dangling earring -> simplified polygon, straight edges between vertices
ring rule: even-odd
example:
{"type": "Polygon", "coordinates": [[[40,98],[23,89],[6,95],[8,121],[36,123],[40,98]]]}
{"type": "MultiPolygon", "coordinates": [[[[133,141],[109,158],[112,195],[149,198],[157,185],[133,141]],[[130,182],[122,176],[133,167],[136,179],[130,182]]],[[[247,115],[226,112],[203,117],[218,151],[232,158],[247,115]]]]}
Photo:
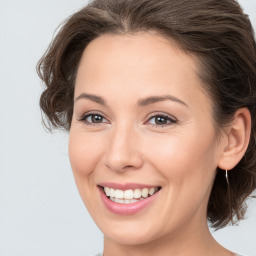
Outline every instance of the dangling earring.
{"type": "MultiPolygon", "coordinates": [[[[228,170],[224,170],[226,171],[225,178],[226,176],[227,185],[227,189],[228,203],[229,213],[230,211],[229,215],[232,216],[232,211],[231,196],[231,188],[229,184],[228,174],[228,170]]],[[[233,220],[231,220],[232,225],[233,224],[233,220]]]]}
{"type": "Polygon", "coordinates": [[[228,175],[228,171],[226,169],[226,175],[225,175],[228,186],[229,184],[228,175]]]}

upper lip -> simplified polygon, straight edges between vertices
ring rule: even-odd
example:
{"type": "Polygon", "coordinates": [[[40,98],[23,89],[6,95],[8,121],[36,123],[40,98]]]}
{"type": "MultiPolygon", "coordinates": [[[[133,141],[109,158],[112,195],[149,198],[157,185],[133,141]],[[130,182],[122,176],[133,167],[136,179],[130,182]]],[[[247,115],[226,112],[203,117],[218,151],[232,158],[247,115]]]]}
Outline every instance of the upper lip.
{"type": "Polygon", "coordinates": [[[125,184],[109,182],[103,182],[98,184],[98,186],[104,187],[108,187],[110,188],[124,190],[133,189],[139,189],[148,188],[161,187],[157,185],[142,184],[138,183],[125,183],[125,184]]]}

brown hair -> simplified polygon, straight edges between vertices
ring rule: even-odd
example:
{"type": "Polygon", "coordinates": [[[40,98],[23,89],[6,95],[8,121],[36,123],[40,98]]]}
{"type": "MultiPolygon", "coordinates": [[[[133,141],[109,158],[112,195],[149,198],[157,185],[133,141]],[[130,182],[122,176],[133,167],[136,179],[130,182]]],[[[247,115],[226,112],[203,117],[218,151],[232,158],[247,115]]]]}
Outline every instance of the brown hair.
{"type": "Polygon", "coordinates": [[[195,1],[187,0],[93,0],[85,7],[68,18],[52,42],[44,55],[38,63],[37,70],[40,77],[45,83],[46,87],[40,98],[40,105],[48,120],[48,128],[61,128],[70,129],[73,111],[73,102],[76,74],[81,56],[86,46],[94,39],[104,34],[119,34],[133,33],[141,31],[155,31],[164,37],[174,40],[183,50],[196,56],[199,61],[199,69],[198,73],[205,86],[205,90],[213,100],[213,110],[216,127],[221,128],[231,120],[235,112],[240,108],[245,107],[250,110],[252,118],[252,125],[250,143],[244,156],[237,166],[229,174],[229,182],[230,190],[229,196],[224,172],[217,171],[216,177],[209,200],[208,209],[208,219],[216,229],[226,225],[230,221],[239,220],[244,217],[246,206],[245,201],[256,188],[256,57],[256,46],[252,27],[247,15],[242,10],[238,3],[234,0],[199,0],[195,1]]]}

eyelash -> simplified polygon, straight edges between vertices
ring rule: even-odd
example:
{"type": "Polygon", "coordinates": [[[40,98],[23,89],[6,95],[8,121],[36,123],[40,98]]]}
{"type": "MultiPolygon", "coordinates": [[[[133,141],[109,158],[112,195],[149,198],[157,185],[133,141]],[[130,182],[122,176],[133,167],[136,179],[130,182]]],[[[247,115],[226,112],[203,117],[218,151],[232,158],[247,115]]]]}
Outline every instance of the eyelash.
{"type": "MultiPolygon", "coordinates": [[[[160,125],[154,124],[149,124],[150,126],[155,127],[159,127],[164,128],[164,127],[172,125],[178,123],[178,120],[175,118],[173,116],[161,113],[155,113],[149,117],[145,123],[148,123],[151,119],[156,118],[158,117],[163,118],[168,122],[170,123],[164,124],[158,124],[160,125]]],[[[98,116],[102,118],[103,119],[107,119],[101,114],[96,112],[93,112],[85,114],[80,118],[77,120],[86,124],[86,125],[93,126],[101,125],[102,123],[103,122],[98,123],[88,122],[86,119],[89,117],[98,116]]]]}
{"type": "Polygon", "coordinates": [[[91,117],[94,116],[98,116],[103,118],[101,119],[106,119],[102,114],[95,112],[92,112],[85,114],[80,118],[77,120],[84,123],[87,125],[92,126],[96,126],[101,124],[103,123],[94,123],[86,121],[87,118],[91,116],[91,117]]]}
{"type": "Polygon", "coordinates": [[[163,118],[168,122],[170,123],[164,124],[150,124],[150,126],[157,127],[155,126],[159,127],[164,128],[164,127],[176,124],[178,121],[177,119],[170,115],[161,113],[155,113],[151,115],[146,122],[147,123],[152,119],[159,117],[157,118],[163,118]]]}

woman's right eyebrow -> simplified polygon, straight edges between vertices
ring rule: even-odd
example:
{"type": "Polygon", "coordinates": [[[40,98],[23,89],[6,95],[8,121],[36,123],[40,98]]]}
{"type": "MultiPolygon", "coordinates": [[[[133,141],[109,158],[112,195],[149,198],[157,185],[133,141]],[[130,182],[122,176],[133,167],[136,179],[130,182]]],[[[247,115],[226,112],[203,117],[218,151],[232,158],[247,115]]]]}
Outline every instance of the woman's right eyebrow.
{"type": "Polygon", "coordinates": [[[85,93],[80,94],[78,97],[75,98],[74,102],[75,102],[81,99],[88,99],[97,103],[101,105],[107,106],[105,105],[107,105],[105,100],[101,97],[96,95],[85,93]]]}
{"type": "MultiPolygon", "coordinates": [[[[138,100],[137,105],[139,107],[144,107],[151,104],[163,101],[169,100],[183,105],[187,107],[189,107],[185,102],[174,96],[170,95],[163,95],[159,96],[151,96],[144,98],[138,100]]],[[[106,100],[103,98],[93,94],[83,93],[76,97],[74,101],[75,102],[81,99],[88,99],[97,103],[104,106],[107,106],[106,100]]]]}

